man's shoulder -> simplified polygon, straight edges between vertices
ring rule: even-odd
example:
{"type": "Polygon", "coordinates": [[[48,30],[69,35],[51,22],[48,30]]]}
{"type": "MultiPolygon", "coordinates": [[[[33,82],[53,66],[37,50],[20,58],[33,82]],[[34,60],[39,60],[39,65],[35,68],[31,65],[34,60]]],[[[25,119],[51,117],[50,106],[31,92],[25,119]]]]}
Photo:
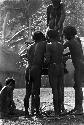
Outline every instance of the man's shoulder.
{"type": "Polygon", "coordinates": [[[47,10],[51,10],[53,7],[53,5],[51,3],[49,6],[48,4],[47,10]]]}
{"type": "Polygon", "coordinates": [[[63,10],[65,8],[65,4],[62,2],[61,1],[60,5],[63,10]]]}
{"type": "Polygon", "coordinates": [[[61,6],[65,6],[65,5],[62,1],[60,4],[61,6]]]}
{"type": "Polygon", "coordinates": [[[52,42],[47,42],[46,47],[48,48],[52,46],[52,42]]]}

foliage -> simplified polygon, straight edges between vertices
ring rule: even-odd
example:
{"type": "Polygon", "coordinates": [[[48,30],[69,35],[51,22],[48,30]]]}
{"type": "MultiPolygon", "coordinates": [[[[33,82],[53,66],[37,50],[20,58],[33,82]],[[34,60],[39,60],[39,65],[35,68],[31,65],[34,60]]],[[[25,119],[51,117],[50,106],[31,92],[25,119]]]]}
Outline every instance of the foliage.
{"type": "MultiPolygon", "coordinates": [[[[0,34],[1,37],[2,33],[4,34],[6,43],[7,46],[12,47],[9,49],[14,49],[12,50],[18,53],[23,52],[26,48],[25,43],[28,42],[30,32],[32,32],[36,30],[40,30],[45,33],[47,27],[46,24],[46,14],[47,6],[52,2],[49,0],[14,0],[4,0],[4,2],[0,4],[0,13],[1,18],[0,23],[0,29],[1,33],[0,34]],[[31,31],[29,31],[29,20],[31,16],[31,31]],[[4,32],[1,31],[3,31],[4,29],[4,32]],[[41,3],[42,1],[42,5],[41,3]],[[41,8],[40,6],[41,4],[41,8]],[[38,12],[37,10],[38,8],[38,12]],[[9,19],[6,19],[7,18],[9,19]],[[26,30],[23,30],[24,29],[26,30]],[[14,39],[11,39],[12,38],[14,39]]],[[[82,36],[83,36],[84,32],[84,13],[84,5],[82,0],[61,0],[63,1],[65,5],[66,17],[64,24],[64,26],[68,25],[72,25],[76,27],[79,35],[82,36]]]]}
{"type": "MultiPolygon", "coordinates": [[[[16,43],[18,43],[23,40],[23,42],[26,41],[27,37],[28,39],[28,29],[26,30],[22,30],[24,27],[24,29],[29,26],[29,19],[36,11],[40,6],[41,4],[41,0],[27,0],[29,1],[25,0],[6,0],[2,3],[1,3],[0,7],[1,17],[1,31],[3,31],[2,34],[3,36],[1,37],[5,40],[3,41],[8,41],[6,42],[9,46],[11,44],[9,39],[11,39],[14,35],[14,41],[12,41],[12,43],[16,41],[19,41],[16,43]],[[20,31],[22,32],[19,32],[20,31]],[[17,33],[18,32],[20,33],[17,33]]],[[[17,50],[16,49],[14,50],[18,51],[18,46],[17,48],[16,46],[17,50]]]]}

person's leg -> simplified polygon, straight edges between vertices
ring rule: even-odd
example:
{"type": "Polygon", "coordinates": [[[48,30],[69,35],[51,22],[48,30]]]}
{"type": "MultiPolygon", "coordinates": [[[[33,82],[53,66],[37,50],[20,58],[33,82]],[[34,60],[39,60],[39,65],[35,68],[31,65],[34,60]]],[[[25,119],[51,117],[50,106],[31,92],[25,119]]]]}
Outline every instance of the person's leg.
{"type": "MultiPolygon", "coordinates": [[[[74,80],[75,84],[74,82],[75,96],[75,105],[74,109],[71,110],[70,113],[75,114],[79,114],[83,113],[82,100],[83,102],[83,94],[81,85],[81,81],[80,77],[81,79],[80,74],[80,68],[78,67],[76,67],[74,73],[74,80]]],[[[78,65],[79,65],[79,64],[78,63],[78,65]]]]}
{"type": "Polygon", "coordinates": [[[33,93],[32,91],[34,100],[34,105],[36,109],[36,114],[38,115],[39,114],[40,104],[40,93],[41,79],[41,68],[38,66],[34,66],[33,69],[33,81],[34,79],[33,86],[33,93]]]}
{"type": "Polygon", "coordinates": [[[75,94],[75,109],[81,109],[82,108],[83,94],[81,84],[80,75],[80,71],[77,67],[77,69],[75,69],[74,76],[75,86],[74,84],[75,94]]]}
{"type": "Polygon", "coordinates": [[[39,115],[40,114],[39,110],[40,112],[40,88],[37,88],[35,92],[35,103],[36,111],[36,115],[39,115]]]}
{"type": "Polygon", "coordinates": [[[24,100],[25,113],[25,115],[28,115],[29,114],[28,110],[29,106],[29,100],[31,93],[31,83],[29,82],[30,83],[26,83],[26,94],[24,100]]]}
{"type": "Polygon", "coordinates": [[[60,112],[64,110],[64,89],[63,78],[60,76],[58,76],[58,101],[59,109],[59,113],[62,113],[60,112]]]}
{"type": "Polygon", "coordinates": [[[30,73],[29,75],[29,69],[27,67],[25,76],[26,88],[26,94],[24,100],[25,114],[25,115],[29,115],[28,109],[29,107],[29,100],[31,93],[32,87],[32,83],[29,78],[30,73]]]}
{"type": "Polygon", "coordinates": [[[55,65],[51,65],[49,68],[49,77],[50,85],[52,89],[53,98],[53,102],[55,114],[56,115],[60,114],[59,113],[58,100],[58,92],[57,88],[58,78],[57,79],[58,70],[55,65]]]}
{"type": "Polygon", "coordinates": [[[35,111],[35,99],[33,91],[33,87],[32,88],[31,100],[31,114],[34,115],[35,111]]]}

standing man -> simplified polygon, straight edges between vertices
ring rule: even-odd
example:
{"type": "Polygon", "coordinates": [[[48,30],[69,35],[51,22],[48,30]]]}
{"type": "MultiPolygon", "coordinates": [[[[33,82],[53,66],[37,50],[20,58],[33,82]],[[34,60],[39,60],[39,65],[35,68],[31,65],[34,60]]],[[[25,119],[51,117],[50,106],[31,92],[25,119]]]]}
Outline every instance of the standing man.
{"type": "Polygon", "coordinates": [[[44,53],[46,48],[45,37],[42,32],[38,31],[36,31],[33,36],[33,39],[35,43],[29,47],[28,48],[27,52],[27,56],[29,64],[29,65],[26,71],[26,95],[24,100],[25,112],[25,113],[29,115],[28,109],[29,107],[29,98],[32,93],[33,98],[32,103],[34,103],[34,107],[36,110],[36,115],[39,115],[40,101],[40,96],[39,98],[40,94],[41,81],[41,77],[42,67],[44,60],[44,53]]]}
{"type": "Polygon", "coordinates": [[[62,35],[63,28],[63,24],[65,19],[65,5],[60,1],[62,0],[50,0],[52,1],[52,5],[49,5],[47,8],[47,25],[48,29],[54,29],[59,30],[60,35],[62,35]]]}
{"type": "Polygon", "coordinates": [[[33,64],[30,71],[30,75],[31,79],[33,82],[33,88],[34,102],[36,110],[36,115],[39,116],[40,114],[39,110],[40,106],[40,94],[41,80],[42,67],[44,62],[44,55],[46,50],[46,46],[45,37],[42,32],[38,31],[33,35],[35,36],[34,39],[36,43],[35,48],[33,62],[33,64]]]}
{"type": "MultiPolygon", "coordinates": [[[[65,5],[60,1],[62,0],[51,0],[52,2],[52,4],[47,7],[47,28],[48,26],[47,31],[50,29],[54,29],[58,31],[59,31],[59,43],[61,40],[61,44],[63,40],[62,35],[63,37],[62,33],[63,29],[63,25],[65,18],[66,14],[65,16],[65,5]]],[[[62,89],[63,94],[62,92],[63,99],[61,100],[63,100],[62,105],[62,109],[63,113],[65,110],[64,105],[64,82],[63,80],[63,85],[62,83],[63,87],[62,85],[63,91],[62,89]]],[[[66,66],[64,63],[64,70],[67,71],[66,66]]]]}
{"type": "MultiPolygon", "coordinates": [[[[29,116],[28,107],[29,109],[29,100],[30,96],[32,93],[32,82],[30,78],[30,71],[33,61],[34,55],[34,51],[36,43],[34,42],[33,44],[29,45],[27,49],[27,53],[24,55],[22,55],[22,57],[27,59],[28,63],[28,65],[25,72],[25,78],[26,90],[26,94],[24,100],[25,114],[25,116],[29,116]]],[[[30,98],[32,99],[31,102],[33,102],[33,96],[30,98]]],[[[33,105],[32,108],[32,113],[34,109],[33,110],[33,105]]],[[[31,103],[31,105],[32,105],[32,104],[31,103]]]]}
{"type": "Polygon", "coordinates": [[[58,31],[53,30],[49,30],[47,33],[48,38],[49,36],[49,41],[51,42],[47,43],[46,48],[46,60],[48,64],[48,68],[49,72],[48,70],[49,75],[49,79],[52,90],[53,98],[53,102],[55,114],[56,116],[60,114],[61,113],[62,99],[62,91],[63,91],[62,87],[61,87],[63,83],[64,73],[64,67],[62,61],[63,63],[63,47],[62,43],[59,42],[59,35],[58,31]]]}
{"type": "Polygon", "coordinates": [[[72,60],[72,62],[74,66],[75,69],[74,74],[74,79],[75,85],[74,83],[75,95],[75,108],[69,112],[73,114],[78,114],[83,113],[82,103],[83,99],[83,95],[81,83],[81,67],[83,59],[83,54],[81,42],[79,38],[74,35],[77,35],[77,32],[75,28],[76,27],[68,26],[66,28],[65,26],[63,33],[65,37],[65,39],[69,40],[64,44],[64,46],[65,50],[68,46],[69,48],[72,60]]]}

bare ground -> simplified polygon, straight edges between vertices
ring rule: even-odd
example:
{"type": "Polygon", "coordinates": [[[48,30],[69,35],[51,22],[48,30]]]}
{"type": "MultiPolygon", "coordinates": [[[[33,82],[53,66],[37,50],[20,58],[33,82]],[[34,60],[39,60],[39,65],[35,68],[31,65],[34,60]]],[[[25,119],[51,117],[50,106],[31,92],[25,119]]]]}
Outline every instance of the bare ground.
{"type": "MultiPolygon", "coordinates": [[[[55,118],[54,119],[53,110],[52,96],[51,89],[46,88],[42,88],[44,89],[41,89],[41,107],[42,111],[47,111],[49,114],[51,110],[52,111],[51,116],[52,117],[48,117],[44,116],[43,118],[30,117],[32,118],[25,118],[24,115],[24,104],[23,100],[25,95],[25,89],[16,89],[14,92],[14,100],[18,111],[17,116],[12,117],[3,119],[0,119],[0,125],[84,125],[84,115],[76,115],[78,116],[71,115],[73,116],[67,115],[55,118]]],[[[71,88],[65,88],[65,107],[68,111],[72,109],[74,106],[74,90],[71,88]]]]}

